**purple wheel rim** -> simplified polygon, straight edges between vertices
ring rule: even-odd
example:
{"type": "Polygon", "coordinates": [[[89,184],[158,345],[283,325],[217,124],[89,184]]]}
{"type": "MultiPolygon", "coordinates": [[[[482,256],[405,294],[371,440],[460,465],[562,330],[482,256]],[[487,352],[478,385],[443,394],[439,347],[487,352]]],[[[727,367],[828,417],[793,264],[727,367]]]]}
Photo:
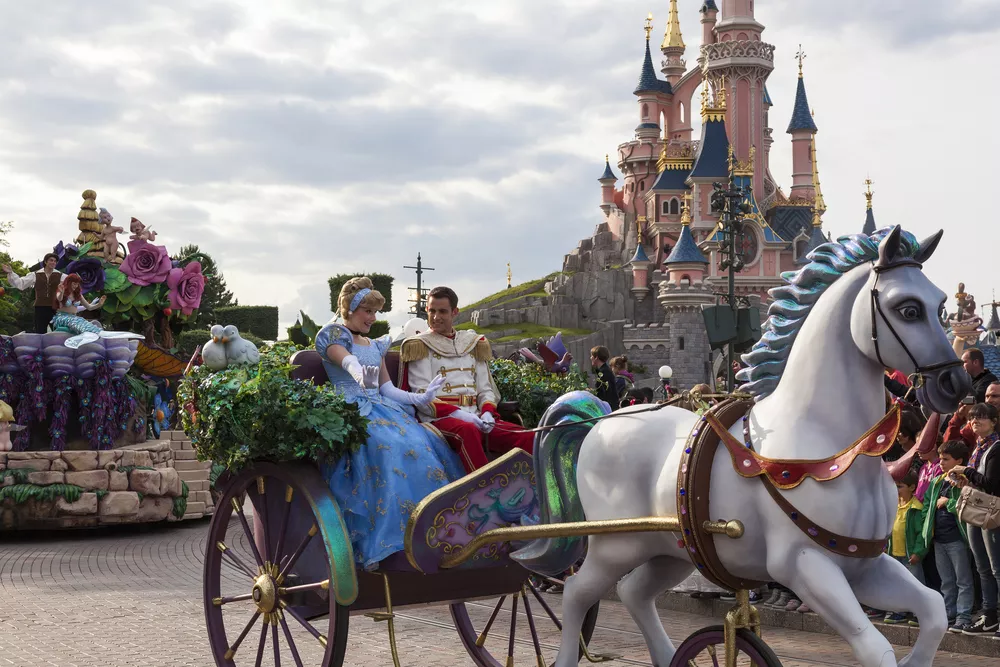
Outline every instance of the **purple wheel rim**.
{"type": "MultiPolygon", "coordinates": [[[[299,656],[304,642],[313,640],[293,639],[291,629],[304,627],[315,637],[322,634],[326,643],[320,667],[342,667],[346,650],[349,616],[347,608],[338,605],[331,590],[325,600],[315,599],[310,606],[296,606],[291,598],[284,598],[289,604],[280,616],[280,625],[272,625],[269,633],[253,600],[234,601],[218,606],[212,601],[223,597],[223,569],[228,580],[246,578],[245,590],[239,590],[240,583],[227,583],[227,593],[251,593],[254,588],[250,574],[259,574],[258,557],[282,559],[282,554],[275,554],[275,543],[288,532],[282,551],[286,562],[292,549],[301,539],[290,530],[282,530],[288,514],[275,511],[271,504],[266,510],[256,491],[257,477],[264,478],[266,488],[272,489],[283,498],[287,487],[293,490],[293,504],[307,497],[329,492],[318,473],[302,474],[302,469],[291,471],[275,464],[258,464],[235,477],[225,490],[210,526],[203,571],[204,609],[212,655],[218,667],[234,667],[252,664],[265,649],[270,653],[285,649],[285,665],[317,665],[316,661],[304,662],[299,656]],[[244,510],[253,508],[253,521],[246,521],[245,513],[236,513],[232,507],[232,500],[245,495],[244,510]],[[237,555],[230,545],[242,541],[246,548],[237,555]],[[328,618],[313,625],[309,618],[327,614],[328,618]],[[216,546],[220,542],[230,547],[226,555],[216,546]],[[234,657],[228,654],[233,642],[238,646],[234,657]]],[[[295,581],[296,585],[313,584],[332,577],[333,565],[321,541],[317,541],[291,574],[304,572],[303,581],[295,581]]],[[[304,503],[292,512],[298,517],[319,521],[304,503]]]]}
{"type": "MultiPolygon", "coordinates": [[[[669,667],[688,667],[692,660],[697,665],[712,665],[712,667],[720,667],[725,664],[724,631],[723,626],[713,626],[697,630],[685,640],[677,650],[669,667]],[[716,657],[712,658],[706,649],[711,646],[716,647],[716,657]]],[[[780,661],[770,648],[756,634],[742,629],[737,631],[736,644],[738,656],[745,656],[750,659],[752,664],[758,667],[781,667],[780,661]]]]}
{"type": "MultiPolygon", "coordinates": [[[[526,580],[525,587],[528,604],[524,605],[520,594],[507,596],[501,599],[494,610],[492,623],[483,624],[483,630],[489,625],[490,636],[495,640],[491,644],[498,650],[505,649],[501,655],[495,656],[487,645],[477,646],[479,633],[473,623],[465,603],[454,603],[450,605],[451,616],[462,643],[476,667],[505,667],[510,644],[515,641],[537,647],[538,643],[537,627],[553,627],[554,623],[550,615],[551,609],[538,601],[538,591],[531,592],[532,584],[526,580]],[[509,614],[514,607],[512,598],[516,599],[519,616],[515,625],[509,619],[497,617],[500,610],[509,614]]],[[[585,643],[588,647],[596,625],[600,603],[596,603],[586,614],[581,633],[585,643]]],[[[581,649],[578,659],[584,657],[581,649]]]]}

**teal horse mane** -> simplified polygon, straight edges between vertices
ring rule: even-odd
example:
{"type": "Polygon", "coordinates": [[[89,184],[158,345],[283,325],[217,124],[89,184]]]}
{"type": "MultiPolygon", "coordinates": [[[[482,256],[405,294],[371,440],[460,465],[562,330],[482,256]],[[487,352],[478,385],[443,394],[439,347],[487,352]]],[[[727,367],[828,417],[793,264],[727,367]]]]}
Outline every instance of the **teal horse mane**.
{"type": "MultiPolygon", "coordinates": [[[[788,284],[768,290],[772,300],[761,339],[742,359],[748,366],[737,374],[737,379],[746,382],[740,389],[751,394],[759,401],[774,392],[785,368],[793,344],[807,316],[826,289],[847,272],[861,265],[878,259],[879,244],[893,229],[884,228],[870,235],[858,234],[841,237],[836,242],[821,244],[806,257],[810,262],[797,271],[782,273],[781,277],[788,284]]],[[[900,235],[900,256],[914,257],[919,249],[919,241],[909,232],[902,231],[900,235]]]]}

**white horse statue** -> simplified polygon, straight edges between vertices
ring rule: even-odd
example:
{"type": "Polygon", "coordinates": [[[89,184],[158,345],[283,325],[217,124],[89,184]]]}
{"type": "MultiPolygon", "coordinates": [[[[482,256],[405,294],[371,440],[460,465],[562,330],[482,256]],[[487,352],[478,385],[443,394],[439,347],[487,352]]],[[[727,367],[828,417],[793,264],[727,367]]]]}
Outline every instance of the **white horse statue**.
{"type": "MultiPolygon", "coordinates": [[[[788,284],[771,290],[773,301],[761,341],[743,359],[750,366],[740,373],[756,402],[748,416],[726,431],[716,422],[719,435],[726,434],[706,478],[708,489],[683,489],[692,437],[713,421],[671,406],[652,411],[638,405],[594,424],[593,415],[608,412],[598,401],[579,392],[562,397],[543,417],[542,425],[565,424],[537,439],[535,453],[543,522],[636,518],[687,514],[686,498],[707,497],[712,519],[739,520],[746,529],[741,539],[707,536],[721,567],[737,582],[778,582],[792,589],[848,642],[862,667],[897,666],[892,647],[860,607],[915,613],[921,630],[910,654],[898,663],[910,667],[929,666],[948,625],[942,596],[920,584],[899,562],[881,552],[896,515],[897,490],[881,458],[898,428],[898,411],[886,413],[882,369],[897,368],[915,375],[920,401],[926,410],[950,414],[972,387],[938,319],[946,297],[922,272],[922,264],[933,254],[943,231],[922,242],[897,227],[821,245],[809,255],[810,264],[783,276],[788,284]],[[734,440],[743,453],[733,453],[734,440]]],[[[577,665],[580,629],[585,613],[614,584],[644,637],[654,665],[667,667],[676,652],[657,615],[654,599],[704,565],[689,534],[648,532],[614,534],[532,541],[512,555],[529,569],[546,574],[563,572],[586,552],[584,564],[564,585],[562,645],[554,667],[577,665]]]]}

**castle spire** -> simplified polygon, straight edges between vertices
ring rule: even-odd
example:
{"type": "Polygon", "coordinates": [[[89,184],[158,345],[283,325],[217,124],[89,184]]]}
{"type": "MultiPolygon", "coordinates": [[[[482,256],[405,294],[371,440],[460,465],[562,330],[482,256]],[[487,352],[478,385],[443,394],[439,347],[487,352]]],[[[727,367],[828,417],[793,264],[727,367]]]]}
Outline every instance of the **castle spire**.
{"type": "Polygon", "coordinates": [[[638,96],[660,93],[664,93],[671,94],[672,90],[669,82],[664,82],[658,79],[653,64],[650,48],[650,37],[653,27],[653,18],[651,12],[644,22],[644,27],[646,38],[644,59],[638,84],[633,93],[638,96]]]}
{"type": "Polygon", "coordinates": [[[813,225],[819,228],[822,224],[822,216],[827,209],[821,188],[818,170],[818,158],[816,148],[816,139],[814,134],[811,143],[812,161],[812,180],[815,193],[815,197],[813,209],[813,225]]]}
{"type": "Polygon", "coordinates": [[[869,178],[865,180],[866,190],[865,194],[866,200],[866,217],[862,232],[866,235],[872,235],[877,229],[873,213],[872,201],[874,193],[872,189],[873,181],[869,178]]]}
{"type": "Polygon", "coordinates": [[[680,25],[677,0],[670,0],[670,8],[668,21],[664,39],[661,45],[662,50],[678,48],[682,50],[686,49],[683,39],[680,25]]]}
{"type": "Polygon", "coordinates": [[[818,131],[811,114],[806,92],[802,67],[802,63],[806,56],[800,45],[799,51],[796,55],[799,65],[799,76],[795,100],[792,117],[787,132],[793,134],[798,131],[807,131],[813,133],[819,132],[818,131]]]}

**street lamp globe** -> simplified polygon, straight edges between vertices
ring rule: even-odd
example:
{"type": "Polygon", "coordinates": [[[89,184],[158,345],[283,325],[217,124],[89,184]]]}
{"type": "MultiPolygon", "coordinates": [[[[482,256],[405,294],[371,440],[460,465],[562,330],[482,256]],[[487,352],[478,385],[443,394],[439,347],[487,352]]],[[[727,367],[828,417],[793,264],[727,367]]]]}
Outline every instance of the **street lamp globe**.
{"type": "Polygon", "coordinates": [[[658,369],[658,374],[661,380],[671,380],[673,372],[671,367],[667,365],[663,365],[658,369]]]}

